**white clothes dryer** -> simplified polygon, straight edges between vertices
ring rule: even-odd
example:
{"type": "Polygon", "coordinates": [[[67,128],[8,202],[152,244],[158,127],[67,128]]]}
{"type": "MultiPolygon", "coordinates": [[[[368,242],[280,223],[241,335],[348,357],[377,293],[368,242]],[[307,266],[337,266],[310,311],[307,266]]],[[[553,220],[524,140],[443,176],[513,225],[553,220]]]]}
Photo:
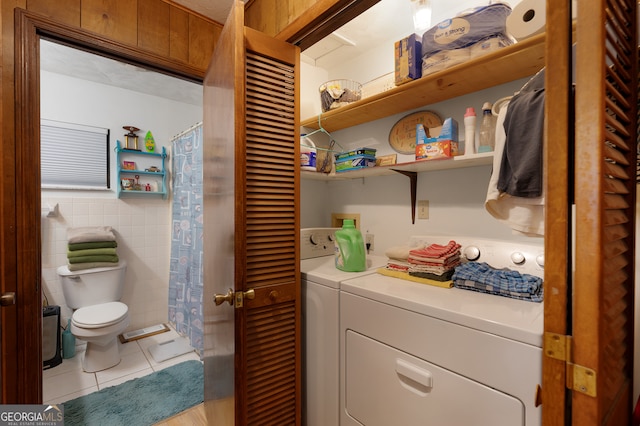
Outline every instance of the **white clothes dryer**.
{"type": "MultiPolygon", "coordinates": [[[[375,274],[341,282],[340,309],[340,361],[341,367],[340,425],[386,426],[392,424],[431,426],[512,426],[519,425],[532,426],[541,424],[541,408],[536,406],[536,397],[542,376],[543,304],[455,288],[443,288],[375,274]]],[[[504,267],[543,277],[543,245],[513,243],[457,237],[415,237],[414,241],[443,244],[452,239],[461,244],[463,254],[473,260],[484,261],[497,268],[504,267]]]]}
{"type": "Polygon", "coordinates": [[[339,346],[340,284],[343,280],[374,274],[376,269],[385,265],[388,259],[383,256],[367,256],[367,270],[362,272],[345,272],[336,268],[334,258],[334,233],[337,228],[306,228],[301,230],[301,263],[303,338],[303,387],[305,394],[303,401],[303,413],[304,423],[308,426],[339,425],[339,346]]]}

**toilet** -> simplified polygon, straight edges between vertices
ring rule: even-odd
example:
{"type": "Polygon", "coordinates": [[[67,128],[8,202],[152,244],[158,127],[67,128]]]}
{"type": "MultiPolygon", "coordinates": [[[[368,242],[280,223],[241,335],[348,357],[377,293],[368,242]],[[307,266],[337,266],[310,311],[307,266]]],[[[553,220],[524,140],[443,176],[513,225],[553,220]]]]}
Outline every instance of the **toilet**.
{"type": "Polygon", "coordinates": [[[119,364],[120,358],[117,336],[125,330],[130,323],[127,305],[119,301],[123,292],[126,261],[120,261],[116,266],[87,269],[76,271],[70,271],[67,265],[61,266],[56,270],[61,279],[62,290],[68,307],[72,309],[71,332],[76,338],[87,342],[86,348],[82,364],[84,372],[94,372],[104,370],[119,364]]]}

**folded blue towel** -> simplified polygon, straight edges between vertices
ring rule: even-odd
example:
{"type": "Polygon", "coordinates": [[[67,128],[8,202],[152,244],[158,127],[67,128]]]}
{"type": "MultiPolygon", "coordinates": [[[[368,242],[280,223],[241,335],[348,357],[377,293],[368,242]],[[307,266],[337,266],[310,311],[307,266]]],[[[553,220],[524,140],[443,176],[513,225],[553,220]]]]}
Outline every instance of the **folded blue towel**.
{"type": "Polygon", "coordinates": [[[470,290],[509,297],[517,299],[538,302],[543,302],[543,279],[529,274],[522,274],[516,271],[505,269],[496,269],[483,262],[469,262],[457,266],[452,278],[455,287],[470,290]]]}

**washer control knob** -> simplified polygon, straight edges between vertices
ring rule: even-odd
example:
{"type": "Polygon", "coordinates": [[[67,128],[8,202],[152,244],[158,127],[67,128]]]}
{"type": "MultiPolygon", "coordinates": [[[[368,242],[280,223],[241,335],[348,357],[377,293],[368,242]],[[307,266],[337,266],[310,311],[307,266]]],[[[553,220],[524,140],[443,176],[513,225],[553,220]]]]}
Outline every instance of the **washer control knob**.
{"type": "Polygon", "coordinates": [[[474,261],[478,259],[480,256],[480,249],[476,246],[471,245],[465,248],[463,253],[466,258],[470,261],[474,261]]]}
{"type": "Polygon", "coordinates": [[[544,267],[544,254],[540,254],[536,256],[535,260],[537,265],[541,267],[544,267]]]}
{"type": "Polygon", "coordinates": [[[521,265],[525,263],[525,256],[520,252],[513,252],[510,257],[512,262],[517,265],[521,265]]]}
{"type": "Polygon", "coordinates": [[[309,236],[309,240],[312,245],[318,245],[317,238],[314,234],[312,234],[309,236]]]}

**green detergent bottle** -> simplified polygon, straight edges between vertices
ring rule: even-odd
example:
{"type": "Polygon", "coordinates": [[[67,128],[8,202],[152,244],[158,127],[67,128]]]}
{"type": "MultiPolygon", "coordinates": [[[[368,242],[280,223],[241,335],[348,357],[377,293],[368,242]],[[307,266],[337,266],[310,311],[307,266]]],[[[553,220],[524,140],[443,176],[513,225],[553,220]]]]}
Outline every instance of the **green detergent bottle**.
{"type": "Polygon", "coordinates": [[[335,265],[337,269],[349,272],[360,272],[366,270],[366,256],[365,247],[361,232],[355,228],[353,219],[344,219],[342,229],[335,230],[335,265]]]}

